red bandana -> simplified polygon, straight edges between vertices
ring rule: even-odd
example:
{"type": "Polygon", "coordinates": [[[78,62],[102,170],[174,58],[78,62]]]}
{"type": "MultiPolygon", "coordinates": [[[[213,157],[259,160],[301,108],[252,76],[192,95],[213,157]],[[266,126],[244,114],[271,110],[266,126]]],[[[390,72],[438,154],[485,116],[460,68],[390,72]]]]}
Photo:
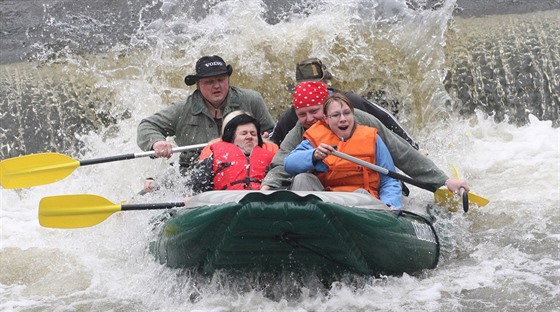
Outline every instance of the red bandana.
{"type": "Polygon", "coordinates": [[[328,96],[328,91],[325,85],[321,82],[307,81],[298,84],[295,89],[293,95],[293,101],[294,109],[298,109],[304,107],[319,105],[323,105],[325,100],[328,96]]]}

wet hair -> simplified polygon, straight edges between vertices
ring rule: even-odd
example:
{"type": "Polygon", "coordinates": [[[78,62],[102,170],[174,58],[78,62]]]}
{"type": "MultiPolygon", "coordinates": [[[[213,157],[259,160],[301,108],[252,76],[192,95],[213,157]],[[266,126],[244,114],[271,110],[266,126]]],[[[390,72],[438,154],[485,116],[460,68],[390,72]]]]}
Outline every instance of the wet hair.
{"type": "Polygon", "coordinates": [[[258,144],[259,147],[262,147],[263,143],[261,132],[261,127],[259,122],[255,118],[251,116],[246,113],[242,113],[232,118],[229,122],[228,120],[227,124],[224,127],[221,140],[226,142],[233,143],[235,137],[235,133],[238,126],[248,124],[254,124],[257,130],[258,144]]]}
{"type": "Polygon", "coordinates": [[[334,92],[325,99],[323,106],[323,112],[326,117],[328,109],[328,108],[333,101],[344,103],[348,105],[352,112],[353,114],[354,112],[354,107],[352,103],[347,96],[346,96],[342,93],[338,92],[334,92]]]}

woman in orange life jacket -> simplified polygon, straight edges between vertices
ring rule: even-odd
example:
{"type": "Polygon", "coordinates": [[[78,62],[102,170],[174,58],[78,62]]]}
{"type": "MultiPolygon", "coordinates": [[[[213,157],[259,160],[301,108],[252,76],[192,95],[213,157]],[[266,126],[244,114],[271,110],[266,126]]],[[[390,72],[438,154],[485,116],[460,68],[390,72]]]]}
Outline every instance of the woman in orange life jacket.
{"type": "Polygon", "coordinates": [[[194,194],[211,190],[259,190],[269,165],[274,155],[272,151],[263,148],[264,142],[262,138],[260,124],[256,119],[246,113],[242,113],[232,118],[225,124],[221,140],[210,145],[211,154],[200,160],[191,173],[192,181],[192,190],[194,194]]]}
{"type": "MultiPolygon", "coordinates": [[[[303,141],[284,159],[284,167],[287,172],[295,176],[292,185],[292,190],[319,191],[325,190],[336,191],[351,191],[366,192],[379,199],[393,209],[400,209],[402,205],[402,189],[399,181],[388,176],[372,171],[341,158],[331,155],[336,145],[336,150],[375,164],[395,172],[395,167],[390,153],[375,128],[359,125],[354,122],[354,107],[350,101],[345,95],[338,93],[333,93],[324,100],[323,110],[324,116],[323,120],[317,122],[305,131],[303,141]]],[[[306,90],[312,90],[312,88],[302,89],[302,94],[294,94],[294,102],[299,95],[303,99],[317,95],[304,94],[306,90]]]]}

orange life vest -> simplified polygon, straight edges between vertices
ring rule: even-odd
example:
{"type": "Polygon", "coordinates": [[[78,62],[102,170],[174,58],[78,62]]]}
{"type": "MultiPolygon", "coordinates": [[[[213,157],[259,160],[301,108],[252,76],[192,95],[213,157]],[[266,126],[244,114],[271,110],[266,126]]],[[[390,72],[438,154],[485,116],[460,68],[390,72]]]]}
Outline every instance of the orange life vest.
{"type": "MultiPolygon", "coordinates": [[[[316,173],[326,190],[337,191],[354,191],[359,188],[364,188],[371,194],[377,198],[379,198],[378,190],[380,186],[380,177],[378,173],[370,170],[347,160],[331,155],[322,160],[330,169],[324,173],[316,173]]],[[[375,164],[377,129],[365,126],[357,125],[350,139],[343,141],[332,132],[327,126],[325,122],[317,122],[304,133],[304,137],[315,147],[323,143],[337,146],[337,150],[344,153],[374,164],[375,164]]]]}
{"type": "Polygon", "coordinates": [[[259,190],[267,169],[272,160],[274,153],[257,146],[253,150],[250,156],[246,156],[240,148],[234,144],[225,142],[218,142],[211,145],[211,149],[213,156],[212,172],[214,173],[214,190],[259,190]]]}

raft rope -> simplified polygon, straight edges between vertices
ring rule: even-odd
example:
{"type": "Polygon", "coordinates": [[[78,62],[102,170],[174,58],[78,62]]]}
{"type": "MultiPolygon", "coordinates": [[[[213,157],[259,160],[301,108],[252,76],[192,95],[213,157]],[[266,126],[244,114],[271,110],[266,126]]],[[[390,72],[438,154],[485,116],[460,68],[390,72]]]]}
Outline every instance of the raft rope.
{"type": "Polygon", "coordinates": [[[311,247],[300,243],[296,240],[292,239],[284,232],[282,232],[279,237],[281,242],[285,243],[289,245],[294,249],[301,248],[306,250],[338,265],[341,266],[347,267],[348,265],[334,259],[333,258],[323,254],[311,247]]]}

